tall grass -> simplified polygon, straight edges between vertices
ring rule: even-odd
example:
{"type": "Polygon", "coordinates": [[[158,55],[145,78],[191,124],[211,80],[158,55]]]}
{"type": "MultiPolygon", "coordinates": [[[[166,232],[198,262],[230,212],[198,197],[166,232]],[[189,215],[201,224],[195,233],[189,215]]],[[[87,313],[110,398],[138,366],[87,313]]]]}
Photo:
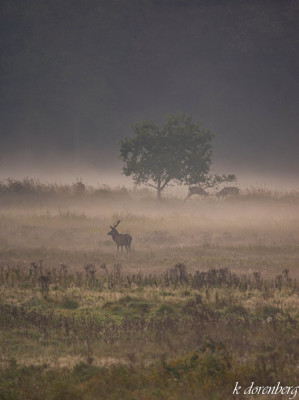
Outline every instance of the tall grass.
{"type": "Polygon", "coordinates": [[[33,398],[98,398],[100,392],[108,399],[137,397],[148,399],[169,398],[180,399],[184,392],[186,398],[220,398],[229,394],[237,381],[245,385],[255,380],[267,385],[274,384],[279,380],[294,386],[297,377],[296,368],[299,358],[296,335],[299,320],[294,301],[298,293],[298,285],[287,269],[271,280],[264,279],[259,272],[248,275],[238,275],[226,269],[212,269],[206,272],[189,273],[184,264],[179,263],[164,273],[155,275],[125,274],[120,263],[111,267],[103,264],[99,270],[92,264],[85,265],[81,271],[73,272],[64,263],[58,268],[49,270],[40,262],[33,262],[28,269],[5,267],[0,270],[0,340],[6,347],[1,359],[0,389],[7,399],[33,395],[33,387],[38,388],[38,395],[33,398]],[[58,362],[69,355],[75,361],[64,370],[58,362]],[[112,366],[101,367],[102,360],[115,360],[112,366]]]}

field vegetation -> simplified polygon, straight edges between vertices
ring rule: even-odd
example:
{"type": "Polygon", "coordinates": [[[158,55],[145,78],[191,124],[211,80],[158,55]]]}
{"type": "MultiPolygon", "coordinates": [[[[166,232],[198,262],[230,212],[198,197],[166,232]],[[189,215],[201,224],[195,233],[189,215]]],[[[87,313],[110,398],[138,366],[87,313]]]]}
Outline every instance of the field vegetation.
{"type": "Polygon", "coordinates": [[[245,387],[254,382],[260,385],[298,385],[299,367],[298,301],[299,219],[299,196],[297,192],[280,193],[258,188],[243,189],[239,196],[219,200],[213,195],[203,199],[195,197],[184,203],[183,196],[168,195],[161,201],[155,200],[155,193],[145,190],[132,190],[102,186],[95,188],[87,187],[80,182],[66,186],[41,183],[30,179],[18,181],[10,179],[0,183],[0,396],[0,400],[17,399],[108,399],[148,400],[159,399],[230,399],[236,382],[245,387]],[[119,233],[129,233],[133,238],[131,253],[117,253],[115,244],[107,234],[112,224],[120,218],[119,233]]]}

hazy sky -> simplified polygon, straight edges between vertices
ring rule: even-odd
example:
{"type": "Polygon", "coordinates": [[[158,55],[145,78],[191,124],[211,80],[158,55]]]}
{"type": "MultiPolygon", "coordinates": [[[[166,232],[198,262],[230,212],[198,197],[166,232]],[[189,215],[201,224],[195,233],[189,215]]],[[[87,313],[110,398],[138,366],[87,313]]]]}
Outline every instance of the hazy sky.
{"type": "Polygon", "coordinates": [[[193,114],[194,118],[216,134],[214,141],[214,167],[217,172],[234,173],[242,179],[248,176],[261,183],[274,178],[282,183],[287,181],[299,188],[299,147],[299,0],[39,0],[1,0],[0,29],[1,73],[0,167],[1,177],[50,174],[85,176],[89,170],[100,179],[106,173],[121,173],[121,165],[118,159],[119,141],[132,133],[129,125],[141,119],[155,119],[162,123],[165,114],[179,111],[193,114]]]}

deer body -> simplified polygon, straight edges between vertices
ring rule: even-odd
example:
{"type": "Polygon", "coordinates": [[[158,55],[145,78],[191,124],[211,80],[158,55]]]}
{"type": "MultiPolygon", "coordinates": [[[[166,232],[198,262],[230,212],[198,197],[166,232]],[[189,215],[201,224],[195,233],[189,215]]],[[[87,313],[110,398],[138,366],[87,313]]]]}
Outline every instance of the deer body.
{"type": "Polygon", "coordinates": [[[239,188],[235,187],[225,187],[220,191],[216,193],[216,197],[220,198],[224,198],[230,195],[238,195],[240,191],[239,188]]]}
{"type": "Polygon", "coordinates": [[[190,197],[195,194],[205,197],[209,196],[209,193],[202,188],[198,186],[191,186],[190,188],[189,186],[189,191],[187,196],[185,200],[185,201],[190,197]]]}
{"type": "Polygon", "coordinates": [[[117,231],[116,227],[120,222],[119,220],[116,225],[114,227],[110,226],[111,230],[112,231],[108,232],[108,235],[111,235],[113,239],[117,246],[117,250],[119,253],[119,247],[121,247],[121,251],[122,253],[123,249],[124,246],[128,254],[129,251],[130,253],[130,248],[132,240],[132,237],[128,234],[121,234],[117,231]]]}

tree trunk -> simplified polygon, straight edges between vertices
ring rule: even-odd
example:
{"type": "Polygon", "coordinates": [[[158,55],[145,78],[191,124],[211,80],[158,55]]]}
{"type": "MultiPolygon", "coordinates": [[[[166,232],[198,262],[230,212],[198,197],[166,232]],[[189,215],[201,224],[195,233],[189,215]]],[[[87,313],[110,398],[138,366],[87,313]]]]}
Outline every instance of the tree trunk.
{"type": "Polygon", "coordinates": [[[159,187],[157,189],[157,199],[160,200],[161,200],[161,195],[162,189],[163,188],[159,187]]]}

